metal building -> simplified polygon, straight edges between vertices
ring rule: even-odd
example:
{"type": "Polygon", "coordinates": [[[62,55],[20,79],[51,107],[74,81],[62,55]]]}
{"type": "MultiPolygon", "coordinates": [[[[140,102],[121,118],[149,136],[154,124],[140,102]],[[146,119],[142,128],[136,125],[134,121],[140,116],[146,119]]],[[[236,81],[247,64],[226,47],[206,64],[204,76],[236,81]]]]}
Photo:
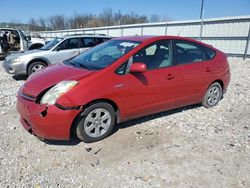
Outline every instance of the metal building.
{"type": "Polygon", "coordinates": [[[210,44],[219,49],[232,56],[250,57],[250,47],[249,43],[250,35],[250,15],[247,16],[229,17],[220,18],[204,19],[203,22],[202,32],[200,32],[201,28],[201,20],[178,21],[174,21],[155,23],[138,24],[128,25],[123,25],[104,27],[90,28],[67,30],[51,31],[47,31],[39,32],[44,38],[50,39],[56,37],[60,37],[64,35],[73,34],[98,34],[96,33],[104,34],[115,37],[133,35],[171,35],[188,37],[196,39],[200,39],[204,42],[210,44]],[[199,34],[202,33],[202,36],[199,34]]]}

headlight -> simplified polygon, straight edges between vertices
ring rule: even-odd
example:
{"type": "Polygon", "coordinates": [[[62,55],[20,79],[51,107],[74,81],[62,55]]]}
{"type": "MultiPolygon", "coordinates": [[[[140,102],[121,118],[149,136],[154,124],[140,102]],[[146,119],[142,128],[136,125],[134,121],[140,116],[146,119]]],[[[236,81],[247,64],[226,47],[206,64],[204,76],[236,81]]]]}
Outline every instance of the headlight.
{"type": "Polygon", "coordinates": [[[41,100],[41,104],[48,104],[50,105],[55,104],[56,100],[62,95],[68,91],[76,85],[79,83],[76,81],[63,81],[61,82],[60,82],[47,91],[44,95],[41,100]]]}

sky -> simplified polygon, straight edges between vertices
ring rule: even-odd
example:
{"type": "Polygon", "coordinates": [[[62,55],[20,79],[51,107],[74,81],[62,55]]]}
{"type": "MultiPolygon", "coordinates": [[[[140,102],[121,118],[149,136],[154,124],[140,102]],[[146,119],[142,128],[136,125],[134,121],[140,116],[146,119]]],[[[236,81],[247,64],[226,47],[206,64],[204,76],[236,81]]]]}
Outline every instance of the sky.
{"type": "MultiPolygon", "coordinates": [[[[2,0],[0,4],[0,22],[16,22],[27,23],[32,18],[37,19],[41,17],[46,18],[50,16],[57,15],[71,16],[78,12],[80,14],[91,13],[98,16],[104,8],[111,8],[115,11],[119,10],[123,13],[129,13],[133,12],[139,15],[145,15],[150,17],[150,15],[156,14],[162,17],[168,17],[174,20],[188,20],[199,19],[200,14],[201,0],[70,0],[20,0],[2,0]]],[[[245,15],[250,15],[250,0],[205,0],[204,7],[204,18],[210,18],[245,15]]]]}

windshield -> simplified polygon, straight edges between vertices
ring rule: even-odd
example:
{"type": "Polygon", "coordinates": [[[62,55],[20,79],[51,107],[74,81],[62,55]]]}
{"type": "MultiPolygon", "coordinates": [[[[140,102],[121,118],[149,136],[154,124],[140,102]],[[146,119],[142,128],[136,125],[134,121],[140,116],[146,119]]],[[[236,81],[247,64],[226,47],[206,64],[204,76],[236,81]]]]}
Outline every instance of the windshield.
{"type": "Polygon", "coordinates": [[[83,68],[91,70],[99,70],[109,66],[121,57],[127,53],[140,44],[140,42],[136,41],[116,40],[110,40],[90,49],[78,56],[70,60],[66,61],[65,60],[65,64],[68,64],[75,67],[83,68]]]}
{"type": "Polygon", "coordinates": [[[42,50],[49,50],[53,48],[55,46],[61,41],[62,41],[63,38],[55,38],[55,39],[51,41],[46,44],[41,48],[39,49],[42,50]]]}

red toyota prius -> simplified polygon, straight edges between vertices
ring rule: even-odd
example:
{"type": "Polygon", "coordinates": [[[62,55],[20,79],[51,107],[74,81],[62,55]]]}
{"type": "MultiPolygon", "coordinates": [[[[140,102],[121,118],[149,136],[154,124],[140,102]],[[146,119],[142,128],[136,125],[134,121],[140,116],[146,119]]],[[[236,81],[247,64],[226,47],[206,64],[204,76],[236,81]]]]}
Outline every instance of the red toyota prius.
{"type": "Polygon", "coordinates": [[[230,78],[230,71],[226,56],[223,52],[203,43],[190,39],[171,36],[134,36],[116,38],[94,47],[74,58],[42,70],[31,76],[19,90],[17,100],[17,109],[20,114],[20,120],[25,129],[38,137],[57,140],[66,140],[76,135],[80,139],[86,142],[92,142],[100,140],[108,136],[116,125],[121,122],[138,117],[193,104],[200,103],[206,107],[213,107],[218,103],[226,91],[230,78]]]}

